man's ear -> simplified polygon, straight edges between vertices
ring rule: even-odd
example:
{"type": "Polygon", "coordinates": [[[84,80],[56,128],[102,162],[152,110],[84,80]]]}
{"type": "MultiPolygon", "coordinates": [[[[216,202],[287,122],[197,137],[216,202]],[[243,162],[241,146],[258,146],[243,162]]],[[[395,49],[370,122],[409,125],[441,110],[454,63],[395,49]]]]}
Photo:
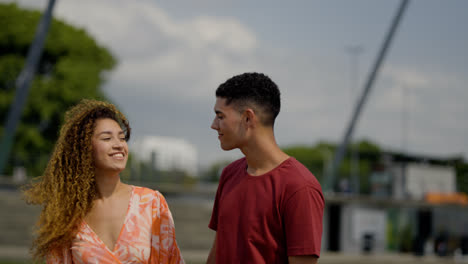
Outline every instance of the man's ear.
{"type": "Polygon", "coordinates": [[[244,113],[244,120],[246,124],[248,127],[252,127],[256,125],[257,120],[257,116],[252,108],[247,108],[244,113]]]}

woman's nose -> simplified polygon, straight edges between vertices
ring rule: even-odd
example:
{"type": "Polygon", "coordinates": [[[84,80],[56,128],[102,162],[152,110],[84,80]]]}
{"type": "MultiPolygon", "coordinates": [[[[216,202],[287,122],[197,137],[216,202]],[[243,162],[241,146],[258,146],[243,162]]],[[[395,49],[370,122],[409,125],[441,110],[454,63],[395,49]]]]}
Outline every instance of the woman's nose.
{"type": "Polygon", "coordinates": [[[125,142],[123,142],[119,139],[118,139],[114,141],[113,147],[116,148],[122,148],[124,143],[125,142]]]}

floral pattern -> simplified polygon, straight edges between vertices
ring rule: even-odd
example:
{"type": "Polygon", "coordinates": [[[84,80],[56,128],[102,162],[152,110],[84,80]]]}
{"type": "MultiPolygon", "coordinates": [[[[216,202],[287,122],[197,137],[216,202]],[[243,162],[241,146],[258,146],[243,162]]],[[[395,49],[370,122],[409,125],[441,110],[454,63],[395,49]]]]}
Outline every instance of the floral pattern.
{"type": "Polygon", "coordinates": [[[91,228],[83,221],[77,234],[73,240],[70,248],[63,248],[61,254],[50,254],[47,258],[47,264],[54,264],[59,263],[68,264],[89,264],[93,263],[105,264],[109,263],[132,264],[154,264],[158,263],[165,264],[185,264],[176,242],[175,235],[175,230],[172,216],[164,197],[157,191],[142,187],[132,186],[133,188],[126,217],[121,231],[115,246],[112,251],[105,245],[91,228]]]}

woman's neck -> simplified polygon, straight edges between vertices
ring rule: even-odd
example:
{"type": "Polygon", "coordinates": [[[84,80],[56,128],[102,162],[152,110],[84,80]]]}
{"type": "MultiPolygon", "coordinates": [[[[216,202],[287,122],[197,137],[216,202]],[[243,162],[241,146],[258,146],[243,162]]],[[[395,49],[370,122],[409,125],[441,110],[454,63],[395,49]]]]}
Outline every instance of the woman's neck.
{"type": "Polygon", "coordinates": [[[120,180],[120,179],[119,175],[96,175],[96,180],[97,190],[99,194],[99,198],[101,199],[105,199],[110,197],[117,193],[125,187],[125,183],[124,185],[120,180]]]}

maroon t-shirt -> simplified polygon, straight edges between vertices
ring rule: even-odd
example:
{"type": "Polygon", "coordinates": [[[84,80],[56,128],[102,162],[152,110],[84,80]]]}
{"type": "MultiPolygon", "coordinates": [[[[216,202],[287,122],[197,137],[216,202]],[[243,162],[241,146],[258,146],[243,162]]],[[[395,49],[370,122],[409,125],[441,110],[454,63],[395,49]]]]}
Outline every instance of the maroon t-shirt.
{"type": "Polygon", "coordinates": [[[209,227],[217,232],[216,257],[216,263],[253,263],[257,264],[262,263],[288,263],[288,256],[305,255],[320,255],[324,201],[320,185],[311,172],[294,158],[290,158],[268,173],[258,176],[252,176],[247,173],[247,160],[243,158],[232,163],[223,170],[217,192],[212,215],[209,227]]]}

